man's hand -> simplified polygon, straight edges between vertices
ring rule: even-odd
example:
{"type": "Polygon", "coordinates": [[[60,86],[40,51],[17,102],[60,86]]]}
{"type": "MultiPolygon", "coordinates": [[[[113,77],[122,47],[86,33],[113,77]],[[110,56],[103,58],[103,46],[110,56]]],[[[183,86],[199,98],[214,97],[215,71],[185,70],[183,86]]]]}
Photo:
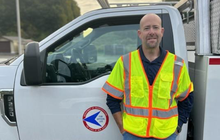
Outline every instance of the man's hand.
{"type": "Polygon", "coordinates": [[[183,127],[178,126],[177,127],[175,132],[177,135],[181,132],[182,128],[183,127]]]}
{"type": "Polygon", "coordinates": [[[178,135],[180,134],[178,133],[176,129],[175,134],[178,135]]]}
{"type": "Polygon", "coordinates": [[[113,116],[115,120],[115,122],[116,122],[121,133],[122,135],[125,131],[123,128],[122,114],[121,112],[117,112],[113,114],[113,116]]]}

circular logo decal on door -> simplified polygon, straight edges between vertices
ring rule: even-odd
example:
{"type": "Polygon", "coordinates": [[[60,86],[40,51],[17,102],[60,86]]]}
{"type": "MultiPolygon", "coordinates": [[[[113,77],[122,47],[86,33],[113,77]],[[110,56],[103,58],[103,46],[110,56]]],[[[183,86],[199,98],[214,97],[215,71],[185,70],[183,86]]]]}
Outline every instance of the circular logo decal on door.
{"type": "Polygon", "coordinates": [[[103,108],[96,106],[92,107],[91,107],[86,110],[83,115],[83,122],[86,128],[92,131],[97,132],[104,130],[107,126],[109,122],[109,117],[107,113],[103,108]]]}

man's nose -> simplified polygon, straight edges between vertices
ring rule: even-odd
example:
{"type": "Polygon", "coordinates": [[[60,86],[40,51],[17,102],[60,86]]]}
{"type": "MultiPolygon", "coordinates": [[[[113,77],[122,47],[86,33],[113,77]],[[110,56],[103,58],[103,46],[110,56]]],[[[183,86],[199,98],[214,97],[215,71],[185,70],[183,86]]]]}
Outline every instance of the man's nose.
{"type": "Polygon", "coordinates": [[[152,28],[149,29],[149,34],[152,35],[155,33],[155,30],[152,28]]]}

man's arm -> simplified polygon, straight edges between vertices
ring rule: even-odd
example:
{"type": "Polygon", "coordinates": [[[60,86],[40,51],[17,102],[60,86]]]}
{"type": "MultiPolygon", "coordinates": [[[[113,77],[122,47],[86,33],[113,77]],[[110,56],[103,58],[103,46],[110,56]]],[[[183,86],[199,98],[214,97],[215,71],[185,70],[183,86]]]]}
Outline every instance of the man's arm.
{"type": "Polygon", "coordinates": [[[117,123],[119,129],[122,134],[124,133],[123,124],[122,117],[121,108],[120,106],[121,100],[117,99],[114,98],[109,95],[107,95],[107,103],[106,103],[110,110],[113,115],[114,118],[116,123],[117,123]]]}
{"type": "Polygon", "coordinates": [[[193,104],[193,92],[191,92],[185,100],[181,101],[178,102],[178,111],[179,115],[178,126],[182,127],[183,123],[186,123],[188,118],[189,118],[191,110],[192,110],[193,104]]]}

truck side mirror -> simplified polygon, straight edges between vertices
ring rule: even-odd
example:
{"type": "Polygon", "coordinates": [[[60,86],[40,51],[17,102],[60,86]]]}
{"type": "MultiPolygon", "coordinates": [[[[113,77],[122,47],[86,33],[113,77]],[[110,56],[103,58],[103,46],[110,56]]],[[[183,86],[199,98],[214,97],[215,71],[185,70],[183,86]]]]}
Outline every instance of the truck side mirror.
{"type": "Polygon", "coordinates": [[[39,45],[38,43],[34,42],[33,43],[29,43],[26,48],[24,55],[24,73],[25,81],[27,85],[40,85],[42,82],[42,64],[40,60],[39,45]]]}

